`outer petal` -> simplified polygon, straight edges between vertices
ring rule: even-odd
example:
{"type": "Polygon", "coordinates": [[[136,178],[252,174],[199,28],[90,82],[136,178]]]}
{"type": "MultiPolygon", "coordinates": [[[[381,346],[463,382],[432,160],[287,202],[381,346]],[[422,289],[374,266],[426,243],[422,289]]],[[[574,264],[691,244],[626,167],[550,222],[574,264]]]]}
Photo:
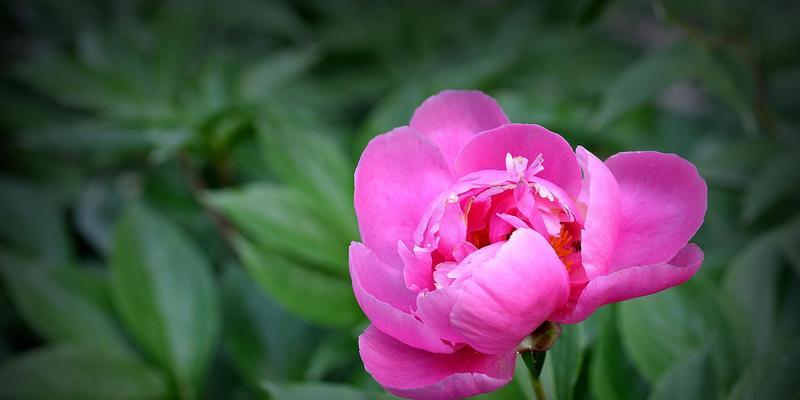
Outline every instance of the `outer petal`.
{"type": "Polygon", "coordinates": [[[607,160],[606,164],[615,176],[619,185],[620,197],[620,230],[616,249],[611,262],[611,272],[631,266],[663,263],[669,260],[684,246],[700,227],[703,221],[707,206],[707,187],[694,165],[676,155],[653,152],[618,153],[607,160]]]}
{"type": "Polygon", "coordinates": [[[411,128],[424,134],[438,146],[447,161],[451,166],[462,147],[477,133],[509,123],[508,118],[494,99],[479,91],[466,91],[446,90],[427,99],[414,113],[409,124],[411,128]]]}
{"type": "Polygon", "coordinates": [[[581,183],[581,172],[571,147],[561,136],[538,125],[524,124],[508,124],[482,133],[476,136],[468,143],[464,147],[456,158],[455,165],[456,176],[460,177],[473,172],[487,169],[498,170],[506,170],[505,160],[508,153],[515,157],[520,156],[533,160],[542,153],[544,170],[535,175],[550,181],[561,187],[568,195],[575,196],[580,191],[581,183]]]}
{"type": "Polygon", "coordinates": [[[703,259],[703,253],[697,245],[689,244],[677,253],[674,258],[667,263],[640,266],[624,269],[609,275],[596,278],[590,281],[577,298],[577,302],[567,307],[557,315],[553,316],[553,320],[565,323],[577,323],[585,319],[602,305],[648,295],[681,284],[693,276],[699,268],[703,259]]]}
{"type": "Polygon", "coordinates": [[[394,266],[399,266],[401,262],[396,252],[398,240],[402,240],[410,249],[413,245],[413,233],[431,200],[449,185],[452,179],[449,169],[436,146],[426,138],[405,126],[373,139],[367,146],[362,155],[355,172],[355,186],[354,203],[362,240],[371,249],[382,259],[394,266]]]}
{"type": "Polygon", "coordinates": [[[618,184],[614,176],[604,163],[584,148],[579,146],[576,153],[579,162],[584,173],[583,188],[578,199],[588,207],[581,237],[581,249],[582,263],[588,279],[606,274],[612,257],[619,232],[619,221],[620,205],[618,184]]]}
{"type": "Polygon", "coordinates": [[[566,269],[546,240],[533,230],[521,229],[514,232],[508,241],[502,245],[493,258],[472,268],[472,278],[465,286],[451,313],[451,327],[464,338],[467,343],[478,351],[489,354],[501,354],[514,350],[520,341],[567,301],[569,292],[569,279],[566,269]]]}
{"type": "Polygon", "coordinates": [[[376,257],[367,247],[360,243],[352,243],[350,247],[350,271],[354,293],[359,304],[366,315],[378,329],[410,346],[434,352],[445,353],[451,353],[455,350],[450,346],[444,343],[436,333],[413,316],[411,311],[416,301],[416,294],[410,291],[405,285],[401,271],[388,266],[376,257]]]}
{"type": "Polygon", "coordinates": [[[516,354],[512,352],[496,356],[481,354],[467,347],[451,354],[437,354],[409,347],[370,326],[359,338],[359,350],[366,369],[382,386],[395,395],[416,399],[436,400],[459,399],[495,390],[510,382],[514,370],[516,354]]]}

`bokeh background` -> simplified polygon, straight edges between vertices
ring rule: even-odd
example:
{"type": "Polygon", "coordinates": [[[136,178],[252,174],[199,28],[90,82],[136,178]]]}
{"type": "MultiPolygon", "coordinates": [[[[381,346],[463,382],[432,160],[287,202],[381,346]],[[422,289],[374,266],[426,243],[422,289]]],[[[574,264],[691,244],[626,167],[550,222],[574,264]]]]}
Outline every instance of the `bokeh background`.
{"type": "MultiPolygon", "coordinates": [[[[496,97],[513,121],[539,123],[604,158],[618,151],[646,149],[677,153],[695,163],[710,187],[706,222],[695,239],[707,254],[703,268],[689,283],[657,295],[604,308],[581,325],[569,326],[547,359],[543,381],[551,399],[800,399],[800,143],[800,1],[636,0],[409,2],[333,0],[263,1],[5,0],[0,8],[0,279],[0,399],[390,399],[362,368],[355,339],[367,324],[351,293],[346,248],[359,237],[352,207],[352,170],[368,139],[406,122],[424,98],[446,88],[481,89],[496,97]]],[[[525,368],[520,368],[512,384],[482,399],[534,399],[525,368]]]]}

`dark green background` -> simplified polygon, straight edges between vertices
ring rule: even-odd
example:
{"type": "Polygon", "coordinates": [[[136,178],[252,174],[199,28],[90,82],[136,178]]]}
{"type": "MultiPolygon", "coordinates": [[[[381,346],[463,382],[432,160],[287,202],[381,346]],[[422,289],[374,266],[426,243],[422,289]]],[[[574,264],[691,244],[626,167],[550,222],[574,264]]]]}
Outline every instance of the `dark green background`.
{"type": "MultiPolygon", "coordinates": [[[[551,399],[775,399],[800,397],[800,173],[798,133],[800,126],[800,2],[792,1],[507,1],[439,2],[338,1],[107,1],[5,0],[0,8],[0,279],[0,397],[15,399],[106,399],[197,398],[360,399],[387,397],[362,368],[355,339],[367,323],[351,295],[346,248],[358,235],[352,208],[352,171],[368,139],[406,122],[424,98],[446,88],[480,89],[496,97],[513,121],[539,123],[604,158],[621,150],[655,150],[677,153],[695,163],[710,187],[705,224],[695,239],[707,254],[701,271],[687,284],[654,296],[607,307],[582,324],[569,327],[548,357],[542,376],[551,399]]],[[[529,379],[521,367],[511,385],[485,399],[532,399],[529,379]]]]}

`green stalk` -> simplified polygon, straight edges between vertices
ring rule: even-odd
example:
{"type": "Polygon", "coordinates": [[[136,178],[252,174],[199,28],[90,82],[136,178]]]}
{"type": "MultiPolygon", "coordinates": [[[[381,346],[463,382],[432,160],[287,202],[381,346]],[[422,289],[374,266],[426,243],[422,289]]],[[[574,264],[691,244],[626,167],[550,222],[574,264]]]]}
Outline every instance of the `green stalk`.
{"type": "Polygon", "coordinates": [[[547,400],[547,398],[540,377],[541,371],[543,367],[546,355],[546,352],[542,351],[527,351],[521,352],[521,356],[531,375],[531,379],[536,398],[539,400],[547,400]]]}

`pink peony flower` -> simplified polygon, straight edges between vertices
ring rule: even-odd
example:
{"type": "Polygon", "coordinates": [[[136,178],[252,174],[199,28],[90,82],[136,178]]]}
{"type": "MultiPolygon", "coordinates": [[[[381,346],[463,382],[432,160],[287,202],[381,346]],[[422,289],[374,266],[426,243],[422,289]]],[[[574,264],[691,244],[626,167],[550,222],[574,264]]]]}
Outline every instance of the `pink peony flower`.
{"type": "Polygon", "coordinates": [[[581,146],[575,152],[562,137],[538,125],[512,124],[493,99],[478,91],[445,91],[426,100],[414,113],[410,124],[374,138],[363,152],[355,173],[355,207],[363,243],[352,242],[349,250],[352,285],[359,304],[372,323],[359,338],[360,354],[367,370],[385,389],[399,396],[423,399],[454,399],[494,390],[511,381],[518,343],[544,322],[578,323],[602,305],[650,294],[686,282],[699,268],[704,254],[695,244],[686,244],[702,224],[707,204],[705,183],[692,164],[676,155],[653,152],[622,152],[603,162],[581,146]]]}

